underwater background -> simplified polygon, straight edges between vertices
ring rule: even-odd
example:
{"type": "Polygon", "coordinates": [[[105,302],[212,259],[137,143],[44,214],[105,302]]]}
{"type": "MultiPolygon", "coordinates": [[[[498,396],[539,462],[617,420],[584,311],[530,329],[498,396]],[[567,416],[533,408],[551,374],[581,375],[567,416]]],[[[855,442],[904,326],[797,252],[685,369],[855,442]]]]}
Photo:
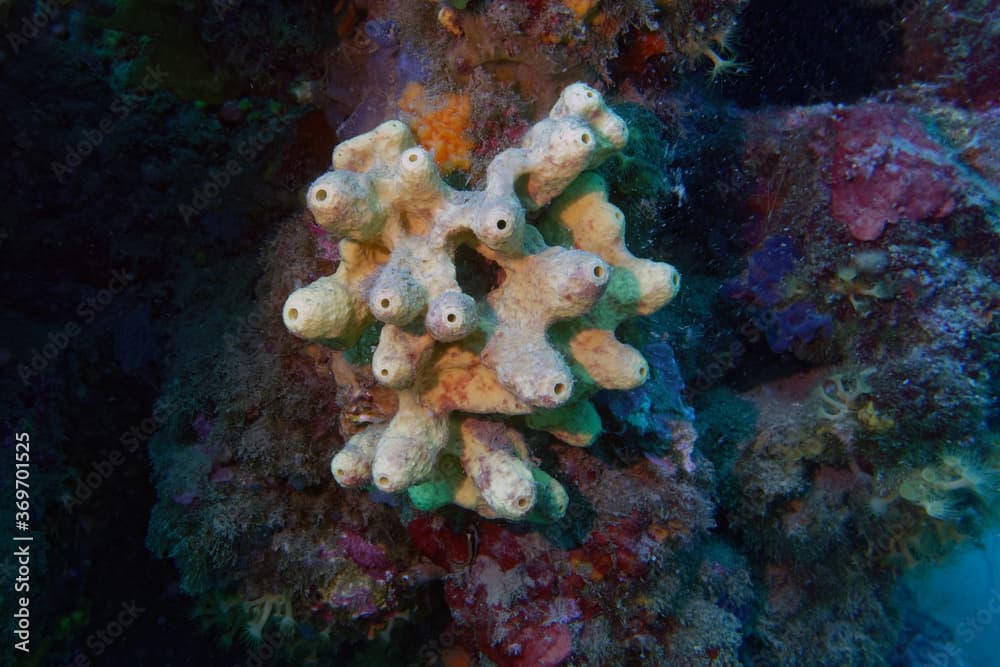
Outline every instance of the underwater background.
{"type": "Polygon", "coordinates": [[[987,666],[1000,664],[1000,322],[1000,3],[995,0],[442,0],[0,0],[0,255],[2,262],[0,570],[1,665],[336,665],[340,666],[775,665],[987,666]],[[645,269],[680,278],[653,308],[640,287],[611,305],[604,282],[560,294],[577,310],[532,311],[549,284],[573,282],[560,273],[511,263],[509,243],[468,214],[443,265],[481,323],[451,338],[427,335],[435,305],[418,279],[406,317],[374,313],[389,270],[432,242],[426,226],[487,195],[512,208],[497,229],[524,233],[532,253],[604,259],[613,281],[645,269]],[[396,416],[413,409],[413,386],[424,388],[417,407],[452,406],[437,423],[443,450],[406,449],[396,465],[382,434],[392,428],[419,443],[425,434],[396,416]],[[451,204],[414,199],[391,155],[426,158],[451,204]],[[326,304],[344,283],[353,325],[334,332],[322,311],[309,330],[297,328],[287,304],[326,304]],[[517,393],[540,372],[543,357],[569,374],[568,408],[517,393]],[[617,216],[626,226],[595,250],[565,222],[582,206],[581,224],[617,216]],[[377,377],[396,348],[412,384],[377,377]],[[498,350],[505,340],[530,363],[509,375],[498,350]],[[528,164],[500,189],[504,161],[513,154],[528,164]],[[366,134],[394,118],[400,145],[366,134]],[[503,494],[526,482],[531,498],[510,510],[503,494]],[[393,464],[406,483],[383,485],[380,471],[393,464]],[[567,158],[567,126],[585,146],[567,158]],[[459,358],[441,380],[442,348],[459,358]],[[620,381],[627,359],[640,382],[620,381]],[[488,394],[491,410],[468,407],[488,394]],[[628,126],[627,145],[609,130],[628,126]]]}

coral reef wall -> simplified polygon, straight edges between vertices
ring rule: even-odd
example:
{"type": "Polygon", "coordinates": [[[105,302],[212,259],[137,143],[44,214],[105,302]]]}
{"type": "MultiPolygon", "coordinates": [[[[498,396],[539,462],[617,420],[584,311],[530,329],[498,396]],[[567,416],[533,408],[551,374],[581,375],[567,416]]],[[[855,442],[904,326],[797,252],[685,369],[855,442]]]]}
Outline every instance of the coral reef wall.
{"type": "MultiPolygon", "coordinates": [[[[972,665],[994,625],[956,624],[913,601],[935,599],[910,576],[974,548],[995,530],[1000,479],[1000,331],[1000,166],[996,2],[697,0],[345,0],[278,4],[255,0],[87,0],[73,3],[0,2],[0,119],[6,216],[0,227],[5,289],[1,433],[11,462],[21,433],[31,438],[32,664],[545,665],[972,665]]],[[[3,610],[23,606],[6,585],[12,561],[4,560],[3,610]]]]}

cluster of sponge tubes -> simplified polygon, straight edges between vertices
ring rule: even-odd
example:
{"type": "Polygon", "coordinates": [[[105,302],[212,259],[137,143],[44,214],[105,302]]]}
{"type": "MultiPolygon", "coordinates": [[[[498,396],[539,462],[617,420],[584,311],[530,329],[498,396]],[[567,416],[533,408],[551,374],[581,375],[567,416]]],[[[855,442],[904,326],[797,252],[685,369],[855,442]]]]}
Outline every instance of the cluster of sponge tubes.
{"type": "Polygon", "coordinates": [[[309,186],[308,206],[318,224],[341,238],[339,270],[291,293],[284,306],[284,324],[294,335],[340,347],[352,346],[376,320],[383,324],[371,366],[376,380],[399,393],[399,408],[391,421],[354,435],[330,465],[337,482],[348,487],[373,483],[386,492],[407,490],[415,505],[427,510],[452,502],[490,517],[551,522],[564,514],[568,498],[560,484],[533,464],[521,434],[509,425],[509,417],[523,414],[526,424],[574,445],[589,445],[600,432],[600,419],[588,399],[597,388],[630,389],[644,382],[649,369],[640,352],[616,339],[613,331],[626,318],[653,312],[674,297],[680,278],[671,265],[635,258],[624,245],[624,215],[608,201],[604,180],[588,170],[625,146],[628,128],[592,87],[578,83],[565,89],[548,117],[531,128],[521,147],[504,150],[490,163],[483,191],[457,191],[442,181],[430,153],[417,145],[407,126],[393,120],[336,147],[332,169],[309,186]],[[464,244],[502,269],[502,280],[479,302],[462,290],[456,274],[455,253],[464,244]]]}

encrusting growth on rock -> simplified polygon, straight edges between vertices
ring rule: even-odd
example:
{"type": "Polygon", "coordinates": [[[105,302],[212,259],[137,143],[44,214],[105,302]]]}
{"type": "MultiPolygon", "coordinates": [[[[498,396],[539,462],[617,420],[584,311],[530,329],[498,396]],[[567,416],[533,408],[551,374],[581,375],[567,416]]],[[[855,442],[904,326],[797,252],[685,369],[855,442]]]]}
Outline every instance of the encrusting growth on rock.
{"type": "Polygon", "coordinates": [[[588,399],[597,388],[631,389],[645,381],[649,369],[640,352],[616,339],[613,331],[625,318],[654,312],[676,295],[680,277],[671,265],[635,258],[624,245],[624,215],[608,201],[606,183],[589,170],[626,145],[628,128],[594,89],[579,83],[566,88],[548,116],[532,128],[519,148],[505,149],[490,163],[483,191],[458,191],[444,183],[432,158],[403,123],[393,120],[336,147],[332,169],[311,184],[306,199],[317,223],[341,238],[339,270],[291,293],[284,306],[284,323],[292,334],[338,347],[351,346],[376,320],[383,325],[371,365],[376,380],[399,393],[399,408],[391,421],[356,434],[334,458],[330,467],[339,484],[352,487],[371,481],[384,492],[408,491],[417,508],[431,510],[451,502],[490,517],[547,522],[563,516],[568,500],[561,485],[533,464],[522,436],[503,418],[523,414],[528,424],[573,445],[590,445],[600,432],[600,418],[588,399]],[[499,283],[479,302],[463,290],[456,275],[455,254],[464,245],[501,268],[499,283]]]}

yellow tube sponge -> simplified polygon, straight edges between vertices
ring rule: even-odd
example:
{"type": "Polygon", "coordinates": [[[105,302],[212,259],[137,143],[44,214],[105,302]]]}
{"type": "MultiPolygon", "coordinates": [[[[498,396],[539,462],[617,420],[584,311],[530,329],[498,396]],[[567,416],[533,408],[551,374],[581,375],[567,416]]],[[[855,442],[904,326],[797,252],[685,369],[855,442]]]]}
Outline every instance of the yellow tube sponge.
{"type": "Polygon", "coordinates": [[[427,478],[433,470],[439,454],[448,443],[448,421],[446,416],[436,415],[421,405],[418,397],[410,391],[401,391],[398,411],[377,441],[372,464],[372,478],[378,488],[384,491],[391,492],[403,490],[427,478]]]}
{"type": "Polygon", "coordinates": [[[644,382],[649,369],[640,352],[616,339],[613,332],[624,319],[656,311],[675,295],[680,282],[672,266],[634,257],[625,246],[622,212],[608,202],[605,183],[589,170],[625,146],[629,130],[592,87],[577,83],[565,89],[547,118],[530,129],[521,146],[504,150],[489,164],[483,191],[458,191],[445,184],[429,152],[418,145],[406,125],[393,120],[334,149],[332,169],[310,185],[306,201],[318,224],[342,238],[337,272],[289,295],[282,313],[288,330],[297,336],[339,347],[351,346],[371,324],[382,323],[372,362],[374,379],[398,394],[399,408],[388,425],[373,426],[351,438],[330,464],[335,480],[348,487],[370,483],[387,492],[408,490],[416,507],[432,510],[446,500],[489,517],[538,521],[559,519],[569,498],[560,484],[535,466],[522,436],[505,421],[516,414],[525,416],[528,425],[579,447],[592,443],[600,435],[600,418],[588,399],[597,388],[630,389],[644,382]],[[464,291],[454,262],[461,245],[497,266],[497,280],[480,299],[464,291]]]}
{"type": "Polygon", "coordinates": [[[371,466],[375,453],[375,449],[385,430],[383,425],[373,425],[352,437],[341,451],[334,456],[331,462],[331,471],[337,482],[344,486],[355,486],[366,483],[370,479],[371,473],[371,466]]]}
{"type": "Polygon", "coordinates": [[[488,507],[499,517],[515,519],[525,514],[534,506],[536,491],[534,478],[528,466],[518,455],[516,444],[521,439],[499,423],[473,419],[466,419],[460,429],[463,446],[461,461],[466,473],[488,507]]]}
{"type": "Polygon", "coordinates": [[[550,346],[546,338],[546,332],[553,322],[580,316],[595,304],[608,282],[611,268],[595,254],[553,246],[539,253],[506,262],[503,266],[507,274],[506,281],[490,295],[490,303],[495,312],[498,323],[482,355],[483,364],[496,371],[501,383],[529,405],[553,408],[565,403],[572,394],[574,380],[570,369],[560,354],[550,346]]]}

